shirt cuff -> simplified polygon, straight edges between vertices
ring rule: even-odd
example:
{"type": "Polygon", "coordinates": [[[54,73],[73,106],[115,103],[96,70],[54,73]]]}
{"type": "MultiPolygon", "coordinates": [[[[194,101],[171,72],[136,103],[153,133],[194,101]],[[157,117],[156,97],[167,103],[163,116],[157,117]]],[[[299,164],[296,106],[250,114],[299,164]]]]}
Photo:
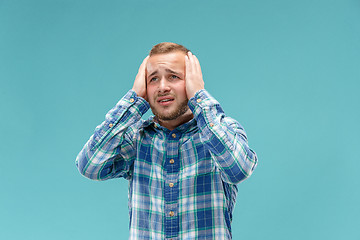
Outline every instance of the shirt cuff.
{"type": "Polygon", "coordinates": [[[138,96],[137,95],[135,91],[131,89],[125,95],[118,103],[119,106],[127,108],[131,107],[135,107],[141,115],[145,114],[150,107],[149,103],[143,98],[138,96]]]}
{"type": "Polygon", "coordinates": [[[188,101],[188,105],[191,110],[194,113],[192,114],[196,114],[202,109],[212,106],[216,106],[219,105],[219,104],[216,99],[212,97],[208,91],[204,89],[201,89],[195,93],[194,97],[193,97],[188,101]]]}
{"type": "Polygon", "coordinates": [[[144,99],[140,97],[137,96],[135,91],[131,90],[129,90],[119,101],[114,108],[113,108],[106,114],[104,130],[105,132],[109,130],[119,122],[121,118],[126,117],[124,118],[128,118],[132,116],[136,116],[140,119],[142,115],[146,113],[150,106],[148,102],[144,99]]]}
{"type": "Polygon", "coordinates": [[[148,102],[144,98],[138,97],[134,90],[129,90],[118,102],[115,107],[114,107],[106,114],[104,122],[96,128],[94,135],[95,143],[94,147],[99,143],[114,129],[115,129],[120,120],[127,122],[131,119],[134,119],[130,122],[134,122],[138,119],[140,119],[142,115],[146,113],[150,106],[148,102]]]}

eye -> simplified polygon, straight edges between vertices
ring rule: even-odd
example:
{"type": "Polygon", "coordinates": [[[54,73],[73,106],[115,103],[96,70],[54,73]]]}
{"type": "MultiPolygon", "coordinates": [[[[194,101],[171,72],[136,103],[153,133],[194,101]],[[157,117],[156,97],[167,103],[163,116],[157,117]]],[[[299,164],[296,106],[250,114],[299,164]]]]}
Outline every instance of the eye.
{"type": "Polygon", "coordinates": [[[179,77],[175,75],[171,75],[171,77],[169,78],[174,79],[179,79],[179,77]]]}
{"type": "Polygon", "coordinates": [[[148,81],[151,82],[155,81],[159,78],[156,77],[153,77],[148,81]]]}

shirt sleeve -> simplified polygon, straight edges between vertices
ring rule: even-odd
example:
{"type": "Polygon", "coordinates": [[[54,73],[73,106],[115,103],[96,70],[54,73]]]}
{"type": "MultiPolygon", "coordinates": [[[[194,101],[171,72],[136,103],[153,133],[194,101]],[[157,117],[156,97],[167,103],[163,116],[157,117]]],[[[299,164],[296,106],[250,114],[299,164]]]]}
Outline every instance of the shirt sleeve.
{"type": "Polygon", "coordinates": [[[133,90],[129,90],[125,96],[106,114],[105,120],[100,125],[96,127],[95,131],[78,155],[75,162],[80,173],[86,177],[95,180],[104,180],[119,177],[129,178],[131,175],[131,167],[136,155],[136,145],[134,137],[136,132],[142,122],[141,117],[149,108],[149,104],[142,98],[137,96],[133,90]]]}
{"type": "Polygon", "coordinates": [[[194,97],[190,99],[188,104],[193,113],[200,131],[200,136],[201,140],[208,148],[215,161],[215,164],[220,170],[223,181],[232,184],[236,184],[242,181],[251,175],[257,164],[257,158],[256,154],[248,145],[247,137],[244,128],[235,120],[226,116],[219,103],[204,89],[197,92],[194,97]]]}

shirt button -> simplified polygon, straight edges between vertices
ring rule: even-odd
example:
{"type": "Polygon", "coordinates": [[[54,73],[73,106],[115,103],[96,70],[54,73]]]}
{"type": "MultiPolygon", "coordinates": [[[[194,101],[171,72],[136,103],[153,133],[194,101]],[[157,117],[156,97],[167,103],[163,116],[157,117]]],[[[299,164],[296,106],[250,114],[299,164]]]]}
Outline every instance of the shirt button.
{"type": "Polygon", "coordinates": [[[169,163],[170,161],[170,164],[174,164],[174,159],[170,159],[169,163]]]}
{"type": "Polygon", "coordinates": [[[173,138],[176,138],[176,134],[174,132],[172,135],[173,138]]]}
{"type": "Polygon", "coordinates": [[[202,100],[201,99],[197,99],[197,103],[200,103],[202,100]]]}
{"type": "Polygon", "coordinates": [[[209,124],[211,128],[212,127],[215,125],[212,123],[209,124]]]}
{"type": "Polygon", "coordinates": [[[174,212],[172,211],[170,211],[169,214],[171,217],[174,216],[174,212]]]}
{"type": "Polygon", "coordinates": [[[132,104],[134,102],[134,98],[131,98],[130,101],[132,104]]]}
{"type": "Polygon", "coordinates": [[[174,183],[169,183],[169,187],[171,187],[171,189],[174,185],[174,183]]]}
{"type": "Polygon", "coordinates": [[[108,125],[111,129],[113,126],[113,124],[111,123],[108,125]]]}

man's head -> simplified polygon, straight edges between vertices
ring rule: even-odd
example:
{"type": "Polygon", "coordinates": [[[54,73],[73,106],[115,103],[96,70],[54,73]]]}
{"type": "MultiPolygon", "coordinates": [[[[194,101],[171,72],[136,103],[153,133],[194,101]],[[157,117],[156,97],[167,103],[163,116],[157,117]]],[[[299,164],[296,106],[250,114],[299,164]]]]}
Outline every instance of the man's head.
{"type": "Polygon", "coordinates": [[[185,56],[189,50],[182,46],[174,43],[161,43],[154,46],[150,52],[146,67],[146,77],[147,99],[155,116],[160,122],[169,121],[180,124],[192,118],[192,114],[187,104],[188,102],[188,98],[186,92],[185,77],[186,73],[185,64],[185,56]]]}

